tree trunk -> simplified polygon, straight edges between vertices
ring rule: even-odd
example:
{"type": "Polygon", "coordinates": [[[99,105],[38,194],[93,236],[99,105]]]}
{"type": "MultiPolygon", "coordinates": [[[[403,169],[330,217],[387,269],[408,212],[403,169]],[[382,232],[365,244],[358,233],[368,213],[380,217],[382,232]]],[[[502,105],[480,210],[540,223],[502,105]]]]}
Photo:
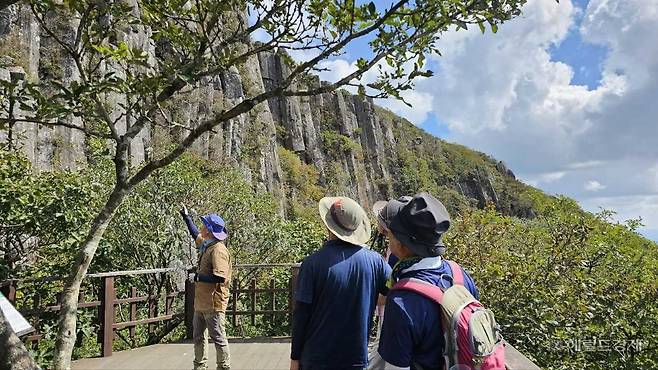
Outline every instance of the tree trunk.
{"type": "Polygon", "coordinates": [[[117,209],[129,191],[129,188],[116,185],[104,206],[94,220],[87,236],[77,255],[75,263],[64,287],[61,300],[61,309],[58,322],[58,331],[53,362],[53,369],[70,369],[72,354],[76,338],[76,331],[78,299],[81,284],[88,270],[90,264],[94,256],[100,240],[117,209]]]}
{"type": "Polygon", "coordinates": [[[38,369],[38,367],[30,356],[27,350],[21,341],[12,329],[1,310],[0,311],[0,370],[27,370],[38,369]]]}

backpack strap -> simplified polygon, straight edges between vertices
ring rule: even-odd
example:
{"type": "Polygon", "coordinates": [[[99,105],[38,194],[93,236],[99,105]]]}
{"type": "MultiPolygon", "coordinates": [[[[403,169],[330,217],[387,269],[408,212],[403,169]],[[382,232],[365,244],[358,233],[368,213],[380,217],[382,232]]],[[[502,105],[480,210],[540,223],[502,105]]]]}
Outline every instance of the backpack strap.
{"type": "Polygon", "coordinates": [[[442,289],[432,284],[418,279],[412,278],[399,280],[390,290],[405,290],[412,291],[425,297],[441,305],[443,298],[444,293],[442,289]]]}
{"type": "MultiPolygon", "coordinates": [[[[396,290],[405,290],[414,292],[429,299],[437,304],[442,305],[444,295],[444,291],[439,287],[427,282],[414,278],[400,279],[391,289],[391,291],[396,290]]],[[[450,354],[456,355],[456,351],[450,351],[448,345],[444,349],[444,365],[441,370],[447,370],[450,363],[450,354]]],[[[444,328],[444,336],[446,333],[446,320],[441,318],[441,322],[444,328]]],[[[413,363],[415,369],[423,369],[416,363],[413,363]]]]}
{"type": "Polygon", "coordinates": [[[455,262],[450,260],[446,260],[448,263],[450,267],[452,274],[453,279],[453,283],[456,284],[464,286],[464,275],[460,266],[455,262]]]}

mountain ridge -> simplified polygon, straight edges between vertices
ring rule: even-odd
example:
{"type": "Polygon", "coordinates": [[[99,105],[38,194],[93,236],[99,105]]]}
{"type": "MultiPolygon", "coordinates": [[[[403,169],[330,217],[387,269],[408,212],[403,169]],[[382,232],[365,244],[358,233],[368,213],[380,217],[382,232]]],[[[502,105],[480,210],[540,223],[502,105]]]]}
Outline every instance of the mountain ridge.
{"type": "MultiPolygon", "coordinates": [[[[372,100],[341,90],[308,97],[275,97],[204,135],[191,148],[207,159],[225,162],[239,169],[256,190],[272,192],[283,213],[297,207],[295,203],[310,204],[321,194],[338,194],[352,197],[368,208],[375,201],[423,191],[433,192],[445,201],[452,211],[471,205],[481,208],[490,203],[503,213],[521,217],[534,217],[532,205],[526,194],[531,188],[517,181],[505,164],[486,155],[436,138],[408,121],[374,104],[372,100]],[[315,167],[303,169],[309,177],[302,181],[290,172],[295,160],[284,150],[294,153],[304,165],[315,167]],[[299,187],[316,187],[311,193],[299,187]],[[281,154],[288,163],[282,165],[281,154]]],[[[181,92],[163,109],[179,128],[166,130],[158,126],[147,127],[138,139],[131,142],[130,155],[133,168],[158,154],[158,147],[181,138],[185,128],[194,127],[216,112],[257,94],[275,87],[289,76],[291,58],[283,53],[261,52],[238,67],[204,79],[189,92],[181,92]]],[[[64,56],[47,34],[39,32],[38,24],[27,7],[15,5],[3,10],[0,20],[0,48],[6,56],[0,64],[0,79],[7,81],[17,77],[36,81],[55,78],[66,84],[78,79],[73,60],[64,56]]],[[[85,166],[89,158],[87,141],[82,133],[66,127],[53,127],[18,122],[14,128],[14,137],[19,137],[22,151],[38,170],[71,169],[85,166]]],[[[167,50],[152,39],[148,30],[134,29],[117,35],[117,39],[129,46],[141,48],[150,57],[166,57],[167,50]]],[[[325,85],[317,76],[309,75],[295,82],[297,90],[325,85]]],[[[117,117],[120,134],[131,125],[130,117],[117,117]]],[[[63,33],[74,29],[68,19],[55,19],[63,33]]],[[[125,104],[125,97],[117,94],[108,98],[110,104],[125,104]]],[[[7,135],[2,131],[0,141],[7,141],[7,135]]],[[[69,117],[70,123],[76,124],[79,118],[69,117]]],[[[17,117],[26,114],[17,110],[17,117]]]]}

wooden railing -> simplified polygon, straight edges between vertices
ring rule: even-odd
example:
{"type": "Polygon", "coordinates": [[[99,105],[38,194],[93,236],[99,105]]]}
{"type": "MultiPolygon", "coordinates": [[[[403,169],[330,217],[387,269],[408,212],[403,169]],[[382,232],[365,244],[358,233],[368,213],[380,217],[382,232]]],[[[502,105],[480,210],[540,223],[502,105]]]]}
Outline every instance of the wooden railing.
{"type": "MultiPolygon", "coordinates": [[[[185,279],[184,288],[180,290],[165,291],[162,295],[150,294],[139,296],[137,287],[129,286],[129,294],[124,298],[117,298],[117,288],[115,283],[122,278],[153,274],[179,273],[182,271],[172,268],[108,272],[86,275],[86,281],[100,279],[98,283],[90,285],[97,291],[97,299],[86,301],[84,293],[79,296],[79,309],[97,308],[96,321],[99,326],[98,339],[101,357],[111,356],[116,336],[122,331],[127,329],[134,347],[137,326],[148,325],[149,333],[153,333],[156,325],[161,323],[170,324],[170,331],[181,323],[185,324],[187,339],[191,338],[194,307],[194,283],[189,279],[185,279]],[[128,305],[128,320],[117,322],[117,308],[121,309],[122,305],[128,305]],[[148,314],[146,318],[138,319],[138,304],[148,304],[148,314]],[[158,303],[164,299],[164,310],[159,310],[158,303]],[[182,296],[182,302],[178,306],[174,305],[182,296]]],[[[232,282],[231,297],[226,315],[233,328],[237,327],[239,317],[247,317],[247,323],[256,326],[258,315],[273,321],[276,316],[285,316],[289,325],[292,321],[293,294],[299,270],[299,264],[252,264],[234,266],[234,278],[232,282]],[[288,270],[289,276],[285,283],[278,285],[271,272],[277,269],[288,270]],[[277,299],[277,294],[285,296],[284,303],[277,299]],[[265,302],[258,300],[264,296],[265,302]]],[[[44,333],[39,332],[41,315],[56,313],[61,309],[59,304],[41,306],[39,302],[34,302],[31,308],[19,304],[18,309],[38,331],[23,338],[25,342],[37,342],[43,338],[44,333]]],[[[0,290],[12,304],[16,305],[21,289],[35,283],[61,282],[64,278],[55,276],[33,279],[17,279],[0,282],[0,290]]],[[[536,370],[540,368],[507,343],[506,356],[506,366],[508,370],[536,370]]]]}
{"type": "Polygon", "coordinates": [[[277,315],[288,315],[290,324],[292,320],[293,295],[299,270],[299,264],[244,264],[236,266],[238,271],[241,270],[245,272],[243,279],[237,278],[233,279],[231,292],[232,298],[229,302],[229,307],[227,311],[227,316],[231,322],[235,327],[238,316],[248,316],[252,325],[256,325],[256,316],[261,315],[268,316],[273,319],[277,315]],[[278,286],[275,278],[266,273],[266,277],[256,277],[250,272],[257,272],[270,271],[279,268],[283,268],[290,269],[290,276],[284,286],[278,286]],[[268,297],[268,305],[267,309],[257,309],[258,296],[265,293],[268,297]],[[285,293],[287,297],[286,304],[283,308],[277,305],[276,298],[276,293],[285,293]],[[239,303],[243,303],[249,309],[239,309],[239,303]],[[259,287],[259,283],[263,285],[267,287],[259,287]]]}
{"type": "MultiPolygon", "coordinates": [[[[96,293],[97,298],[87,301],[85,292],[81,292],[78,305],[79,310],[96,308],[95,322],[99,325],[98,336],[101,357],[111,356],[116,336],[123,330],[127,329],[130,340],[134,347],[137,326],[148,325],[150,334],[154,333],[156,324],[164,323],[170,326],[164,329],[167,334],[182,322],[186,325],[186,338],[191,338],[194,307],[194,283],[189,279],[185,279],[183,289],[166,290],[163,294],[154,294],[138,295],[138,289],[132,285],[128,287],[128,295],[124,298],[117,298],[116,280],[128,277],[182,272],[173,268],[159,268],[142,270],[122,271],[88,274],[85,280],[94,282],[89,288],[96,293]],[[148,304],[148,316],[138,320],[138,304],[148,304]],[[128,318],[117,321],[117,313],[124,305],[128,305],[128,318]],[[160,309],[161,301],[164,301],[164,310],[160,309]]],[[[257,265],[234,265],[234,275],[228,309],[226,313],[228,321],[235,327],[239,316],[246,316],[251,325],[255,325],[257,316],[269,317],[273,320],[278,315],[287,316],[287,323],[292,323],[292,298],[298,271],[299,264],[279,264],[257,265]],[[276,278],[265,279],[258,274],[273,269],[289,269],[290,277],[283,286],[277,286],[276,278]],[[257,309],[263,305],[257,300],[263,294],[267,300],[267,309],[257,309]],[[277,294],[286,296],[285,302],[277,302],[277,294]]],[[[37,330],[22,339],[26,342],[39,342],[45,334],[40,331],[43,315],[58,313],[61,309],[58,296],[55,303],[43,306],[40,299],[34,299],[31,307],[20,301],[21,290],[35,284],[60,283],[64,278],[58,275],[31,279],[14,279],[0,283],[0,289],[10,302],[15,305],[37,330]]]]}

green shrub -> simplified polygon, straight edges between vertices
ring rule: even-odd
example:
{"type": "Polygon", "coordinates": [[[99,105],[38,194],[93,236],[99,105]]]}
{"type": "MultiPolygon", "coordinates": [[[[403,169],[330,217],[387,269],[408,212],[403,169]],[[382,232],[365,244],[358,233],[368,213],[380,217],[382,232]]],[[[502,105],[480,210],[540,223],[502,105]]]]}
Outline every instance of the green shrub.
{"type": "MultiPolygon", "coordinates": [[[[325,233],[317,216],[287,221],[279,215],[275,201],[270,194],[255,192],[240,171],[221,164],[212,163],[193,154],[186,154],[171,165],[155,173],[136,188],[121,205],[102,239],[89,272],[95,272],[196,265],[196,254],[184,223],[177,212],[183,202],[200,214],[216,212],[225,218],[229,232],[227,243],[235,263],[271,263],[298,262],[321,245],[325,233]]],[[[90,220],[110,185],[107,181],[111,163],[101,155],[95,159],[96,165],[79,172],[34,173],[25,157],[16,152],[0,151],[0,212],[2,223],[1,246],[12,245],[14,239],[33,242],[39,247],[22,256],[32,264],[3,265],[0,280],[25,276],[66,275],[90,220]]],[[[141,295],[163,293],[165,289],[172,289],[177,282],[174,275],[164,274],[119,279],[114,283],[118,296],[126,298],[131,287],[136,287],[141,295]]],[[[83,308],[79,313],[78,340],[74,354],[75,358],[98,355],[99,349],[96,339],[98,325],[91,317],[93,310],[83,308]]],[[[19,307],[53,303],[61,287],[61,282],[23,286],[17,297],[19,307]]],[[[45,338],[31,350],[38,362],[45,366],[51,361],[54,342],[56,313],[46,313],[40,317],[45,338]]],[[[290,329],[287,316],[269,324],[250,329],[248,323],[242,323],[231,329],[231,336],[246,332],[262,335],[280,335],[290,329]]],[[[139,326],[135,345],[145,345],[158,337],[162,327],[153,334],[139,326]]],[[[134,344],[120,334],[115,343],[115,350],[128,349],[134,344]]],[[[182,339],[182,330],[177,330],[164,338],[170,340],[182,339]]],[[[288,276],[275,276],[280,287],[287,282],[288,276]]],[[[99,281],[87,278],[84,283],[89,289],[99,281]]],[[[118,316],[127,317],[127,307],[118,308],[118,316]]],[[[149,313],[140,308],[138,314],[141,319],[149,313]]],[[[8,254],[2,253],[1,257],[8,261],[8,254]]],[[[160,302],[159,310],[163,310],[164,302],[160,302]]]]}
{"type": "Polygon", "coordinates": [[[330,161],[326,163],[325,174],[325,183],[326,193],[335,196],[341,196],[346,195],[346,191],[350,182],[350,176],[349,172],[345,170],[340,162],[336,161],[330,161]]]}
{"type": "Polygon", "coordinates": [[[35,173],[24,155],[15,152],[0,150],[0,228],[0,250],[5,263],[0,265],[0,280],[28,276],[67,272],[77,246],[85,235],[86,229],[93,215],[94,205],[98,200],[98,195],[102,193],[98,185],[92,182],[90,177],[68,171],[35,173]],[[59,256],[55,259],[47,258],[53,255],[59,256]],[[35,254],[41,258],[35,259],[35,254]]]}
{"type": "Polygon", "coordinates": [[[582,212],[575,202],[566,198],[557,198],[544,201],[537,219],[521,220],[501,215],[492,208],[466,211],[457,219],[448,239],[448,257],[458,261],[471,272],[481,293],[483,302],[495,312],[506,339],[518,349],[546,369],[601,369],[606,368],[641,369],[656,368],[655,348],[658,343],[658,295],[656,245],[639,236],[627,225],[613,225],[600,215],[593,215],[582,212]],[[603,340],[609,343],[641,343],[645,348],[640,351],[618,352],[595,345],[593,350],[575,348],[593,340],[603,340]]]}
{"type": "Polygon", "coordinates": [[[323,189],[318,185],[319,175],[318,170],[312,165],[308,164],[303,161],[293,152],[282,147],[278,147],[278,153],[284,176],[283,180],[287,188],[288,196],[293,202],[302,205],[314,205],[323,195],[323,189]]]}
{"type": "Polygon", "coordinates": [[[325,130],[320,133],[324,151],[331,157],[335,159],[342,158],[346,154],[355,153],[361,150],[361,145],[349,137],[341,134],[335,131],[325,130]]]}

